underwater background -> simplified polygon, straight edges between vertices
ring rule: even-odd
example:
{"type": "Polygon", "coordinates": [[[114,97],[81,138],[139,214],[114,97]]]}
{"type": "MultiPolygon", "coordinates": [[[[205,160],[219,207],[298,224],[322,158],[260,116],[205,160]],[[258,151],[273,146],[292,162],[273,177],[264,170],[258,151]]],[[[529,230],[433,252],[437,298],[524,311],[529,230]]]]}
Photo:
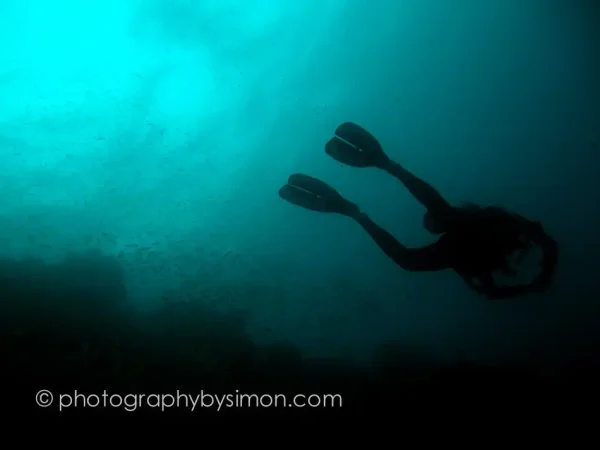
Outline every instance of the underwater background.
{"type": "Polygon", "coordinates": [[[533,376],[560,376],[574,367],[596,367],[600,345],[600,289],[598,282],[600,165],[600,15],[597,1],[519,0],[488,1],[310,0],[301,1],[177,0],[0,0],[0,324],[4,388],[19,379],[23,399],[46,386],[130,389],[212,386],[218,390],[255,383],[268,392],[316,384],[331,392],[348,385],[382,388],[381,379],[421,381],[442,368],[459,366],[457,380],[480,367],[518,367],[533,376]],[[434,185],[453,205],[465,201],[503,206],[541,223],[561,246],[555,283],[548,292],[505,301],[491,301],[475,294],[452,272],[410,273],[395,266],[356,223],[342,216],[305,211],[283,201],[276,195],[291,173],[304,172],[328,182],[409,247],[425,245],[436,239],[422,227],[423,209],[395,179],[378,170],[343,167],[323,152],[337,125],[353,120],[375,134],[389,156],[434,185]]]}

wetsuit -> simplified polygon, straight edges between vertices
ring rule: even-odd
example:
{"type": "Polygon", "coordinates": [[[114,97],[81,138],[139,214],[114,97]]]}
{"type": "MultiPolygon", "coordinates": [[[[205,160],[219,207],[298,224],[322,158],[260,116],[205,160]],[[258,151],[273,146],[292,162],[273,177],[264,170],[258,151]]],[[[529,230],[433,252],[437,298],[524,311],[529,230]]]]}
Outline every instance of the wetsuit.
{"type": "Polygon", "coordinates": [[[359,212],[351,216],[363,227],[387,256],[404,269],[410,271],[435,271],[452,269],[464,279],[469,286],[481,294],[496,299],[515,297],[531,292],[538,292],[547,289],[553,277],[557,259],[557,243],[545,233],[540,223],[528,220],[518,215],[509,213],[500,208],[461,209],[450,206],[437,190],[396,163],[389,160],[382,168],[401,181],[409,191],[427,210],[431,215],[448,224],[448,228],[435,243],[419,248],[407,248],[399,242],[388,232],[371,220],[366,214],[359,212]],[[497,270],[507,272],[506,258],[516,250],[526,250],[528,240],[544,249],[541,274],[531,284],[511,286],[495,286],[492,273],[497,270]]]}
{"type": "Polygon", "coordinates": [[[558,251],[556,242],[546,234],[539,222],[531,221],[498,207],[480,207],[473,205],[462,207],[452,207],[431,185],[415,176],[399,164],[389,158],[376,138],[364,128],[352,122],[345,122],[336,128],[334,137],[327,142],[325,150],[330,157],[348,166],[362,168],[380,168],[398,179],[427,210],[426,218],[435,226],[429,230],[442,236],[435,243],[419,248],[407,248],[363,213],[357,205],[346,199],[333,188],[324,182],[308,175],[298,173],[290,175],[288,183],[279,190],[280,197],[293,204],[318,212],[343,214],[356,220],[378,245],[383,252],[402,268],[409,271],[437,271],[451,269],[461,276],[469,286],[481,294],[494,299],[508,298],[546,290],[552,281],[557,261],[558,251]],[[516,251],[525,252],[533,243],[543,249],[542,271],[530,284],[511,286],[495,286],[493,272],[500,271],[511,276],[517,273],[508,267],[507,258],[516,251]]]}

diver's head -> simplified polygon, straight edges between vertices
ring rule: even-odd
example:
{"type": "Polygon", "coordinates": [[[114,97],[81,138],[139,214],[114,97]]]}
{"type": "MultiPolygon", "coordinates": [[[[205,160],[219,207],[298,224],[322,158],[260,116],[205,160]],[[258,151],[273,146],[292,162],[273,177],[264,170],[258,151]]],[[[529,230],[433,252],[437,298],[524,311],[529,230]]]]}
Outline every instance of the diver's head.
{"type": "Polygon", "coordinates": [[[444,218],[440,216],[433,216],[430,212],[426,212],[423,219],[423,225],[430,233],[435,234],[441,234],[447,231],[448,227],[448,221],[444,218]]]}

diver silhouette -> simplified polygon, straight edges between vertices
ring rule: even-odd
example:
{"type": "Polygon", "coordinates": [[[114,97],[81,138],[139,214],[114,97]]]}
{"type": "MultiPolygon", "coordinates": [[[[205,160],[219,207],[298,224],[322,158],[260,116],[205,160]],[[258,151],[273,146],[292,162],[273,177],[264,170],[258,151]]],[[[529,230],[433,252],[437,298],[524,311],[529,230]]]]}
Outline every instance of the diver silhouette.
{"type": "Polygon", "coordinates": [[[385,254],[403,269],[409,271],[438,271],[452,269],[476,292],[491,299],[503,299],[547,291],[551,284],[557,263],[558,249],[556,241],[546,234],[540,222],[531,220],[496,206],[480,206],[470,203],[457,207],[452,206],[428,183],[415,176],[398,163],[389,158],[376,138],[363,128],[353,122],[346,122],[337,127],[334,137],[327,142],[325,150],[329,156],[346,165],[361,168],[378,168],[397,178],[426,209],[423,224],[428,231],[440,237],[435,243],[419,248],[408,248],[400,243],[389,233],[374,222],[354,203],[346,199],[332,187],[322,181],[308,175],[297,173],[290,176],[287,183],[279,191],[279,196],[290,203],[313,211],[340,214],[353,219],[366,231],[385,254]],[[543,253],[540,272],[529,284],[507,285],[496,285],[493,274],[499,272],[513,277],[517,272],[509,266],[507,258],[517,252],[517,262],[521,260],[534,244],[540,247],[543,253]]]}

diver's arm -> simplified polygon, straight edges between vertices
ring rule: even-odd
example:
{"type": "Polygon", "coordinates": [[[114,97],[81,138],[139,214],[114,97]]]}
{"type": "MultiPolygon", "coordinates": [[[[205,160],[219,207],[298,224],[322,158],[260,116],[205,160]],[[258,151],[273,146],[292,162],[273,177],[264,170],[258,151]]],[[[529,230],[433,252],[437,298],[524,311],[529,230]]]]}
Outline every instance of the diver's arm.
{"type": "Polygon", "coordinates": [[[553,279],[558,259],[558,243],[544,231],[542,224],[538,221],[531,221],[519,216],[521,229],[522,234],[529,237],[532,242],[540,247],[542,251],[541,273],[535,278],[531,284],[532,291],[541,292],[547,290],[550,286],[553,279]]]}
{"type": "Polygon", "coordinates": [[[528,230],[528,234],[535,243],[541,247],[543,254],[540,273],[531,283],[511,286],[496,286],[491,278],[480,286],[475,287],[463,276],[464,279],[479,293],[486,296],[491,299],[506,299],[520,296],[531,293],[541,293],[547,291],[551,285],[554,275],[558,258],[558,246],[557,242],[545,233],[540,223],[527,221],[528,230]]]}
{"type": "Polygon", "coordinates": [[[466,282],[468,286],[476,292],[480,294],[492,298],[496,293],[497,288],[494,284],[493,278],[491,274],[484,276],[472,276],[468,274],[457,271],[458,275],[466,282]],[[476,278],[479,282],[474,282],[476,278]]]}
{"type": "Polygon", "coordinates": [[[542,248],[543,254],[541,266],[542,266],[541,272],[533,281],[532,286],[535,292],[543,292],[549,288],[553,280],[558,260],[558,243],[552,238],[544,232],[540,224],[536,235],[532,236],[532,240],[542,248]]]}
{"type": "Polygon", "coordinates": [[[433,186],[416,176],[407,170],[400,164],[389,159],[380,165],[380,168],[384,170],[399,180],[420,203],[433,215],[441,215],[449,212],[453,209],[450,205],[433,186]]]}
{"type": "Polygon", "coordinates": [[[531,284],[511,286],[496,286],[491,274],[487,274],[486,276],[472,276],[465,273],[457,272],[469,287],[479,294],[494,300],[506,299],[523,295],[532,292],[531,284]],[[478,283],[474,282],[477,278],[478,283]]]}

